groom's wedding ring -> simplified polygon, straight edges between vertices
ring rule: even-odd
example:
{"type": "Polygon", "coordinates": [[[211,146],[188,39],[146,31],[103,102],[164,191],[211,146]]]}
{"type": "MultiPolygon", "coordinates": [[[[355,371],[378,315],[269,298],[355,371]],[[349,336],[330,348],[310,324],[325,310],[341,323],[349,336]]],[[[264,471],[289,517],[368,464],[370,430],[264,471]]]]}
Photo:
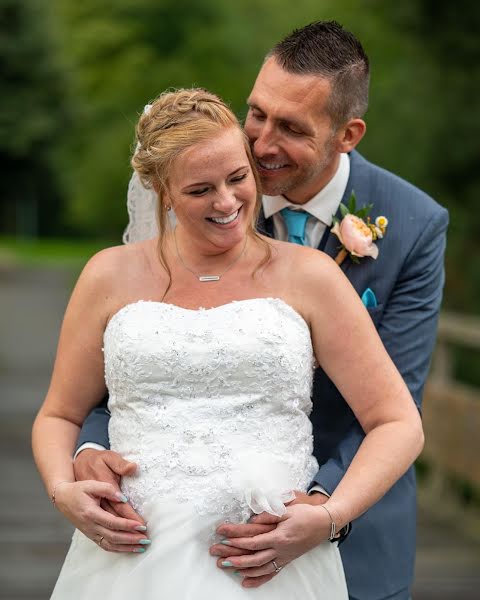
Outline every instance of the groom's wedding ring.
{"type": "Polygon", "coordinates": [[[104,535],[103,537],[102,535],[97,543],[99,547],[100,545],[100,548],[104,539],[104,535]]]}
{"type": "Polygon", "coordinates": [[[282,566],[278,566],[274,559],[271,561],[274,567],[275,571],[275,573],[279,573],[282,569],[283,568],[282,566]]]}

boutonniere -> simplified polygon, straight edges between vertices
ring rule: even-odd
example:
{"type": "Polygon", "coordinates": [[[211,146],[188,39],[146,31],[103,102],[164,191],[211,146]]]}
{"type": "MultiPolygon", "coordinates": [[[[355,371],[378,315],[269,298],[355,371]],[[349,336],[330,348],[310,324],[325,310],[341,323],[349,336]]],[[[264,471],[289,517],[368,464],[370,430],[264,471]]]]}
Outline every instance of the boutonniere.
{"type": "Polygon", "coordinates": [[[384,237],[388,224],[388,220],[385,216],[380,216],[375,219],[375,223],[371,223],[369,214],[374,204],[368,204],[357,210],[355,193],[352,191],[348,205],[340,204],[341,219],[333,217],[334,224],[331,230],[339,239],[341,243],[341,249],[335,258],[335,262],[340,266],[348,255],[354,263],[360,263],[359,259],[367,256],[377,259],[379,251],[375,241],[384,237]]]}

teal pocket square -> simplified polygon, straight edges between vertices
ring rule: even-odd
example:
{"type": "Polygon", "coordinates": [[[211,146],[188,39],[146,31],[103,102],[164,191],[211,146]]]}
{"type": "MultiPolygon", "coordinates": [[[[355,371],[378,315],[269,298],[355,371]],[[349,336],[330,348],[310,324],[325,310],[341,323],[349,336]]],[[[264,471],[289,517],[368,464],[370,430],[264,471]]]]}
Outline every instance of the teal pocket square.
{"type": "Polygon", "coordinates": [[[369,288],[367,288],[364,292],[361,297],[362,302],[366,308],[373,308],[377,306],[377,300],[375,295],[373,291],[369,288]]]}

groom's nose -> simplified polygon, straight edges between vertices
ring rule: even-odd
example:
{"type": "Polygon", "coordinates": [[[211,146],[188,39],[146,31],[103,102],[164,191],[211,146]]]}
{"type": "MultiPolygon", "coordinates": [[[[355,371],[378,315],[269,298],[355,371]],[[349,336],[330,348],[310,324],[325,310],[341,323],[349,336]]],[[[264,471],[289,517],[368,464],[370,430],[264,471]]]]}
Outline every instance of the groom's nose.
{"type": "Polygon", "coordinates": [[[278,142],[276,132],[273,126],[266,122],[258,129],[258,136],[253,144],[254,155],[258,158],[278,153],[278,142]]]}

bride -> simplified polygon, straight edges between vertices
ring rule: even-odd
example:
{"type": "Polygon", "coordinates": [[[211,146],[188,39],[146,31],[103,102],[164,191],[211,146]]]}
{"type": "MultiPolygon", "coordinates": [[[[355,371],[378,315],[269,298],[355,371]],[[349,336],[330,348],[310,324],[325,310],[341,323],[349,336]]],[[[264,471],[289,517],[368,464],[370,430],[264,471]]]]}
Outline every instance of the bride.
{"type": "Polygon", "coordinates": [[[420,452],[423,440],[420,418],[403,381],[385,351],[365,309],[343,274],[330,258],[316,250],[264,238],[254,228],[260,204],[256,174],[249,146],[235,117],[218,97],[203,90],[195,89],[163,93],[140,117],[132,165],[143,182],[159,195],[159,238],[104,250],[91,259],[80,276],[64,318],[51,385],[33,427],[34,456],[51,500],[77,528],[52,598],[128,600],[132,597],[186,599],[348,599],[338,545],[327,540],[375,503],[405,471],[420,452]],[[367,435],[343,480],[325,505],[291,504],[294,489],[305,491],[318,467],[312,453],[310,393],[315,362],[321,364],[350,405],[367,435]],[[256,589],[242,587],[242,573],[226,562],[220,570],[208,553],[217,525],[228,519],[238,523],[263,510],[300,523],[310,532],[310,549],[291,564],[270,558],[270,569],[284,571],[266,586],[256,589]],[[83,419],[109,389],[111,448],[138,465],[137,475],[123,478],[120,496],[111,485],[93,481],[74,482],[71,456],[83,419]],[[127,497],[148,525],[126,519],[115,519],[100,509],[100,500],[126,501],[127,497]],[[168,211],[174,208],[177,223],[173,232],[168,226],[168,211]],[[108,552],[121,540],[123,552],[108,552]]]}

